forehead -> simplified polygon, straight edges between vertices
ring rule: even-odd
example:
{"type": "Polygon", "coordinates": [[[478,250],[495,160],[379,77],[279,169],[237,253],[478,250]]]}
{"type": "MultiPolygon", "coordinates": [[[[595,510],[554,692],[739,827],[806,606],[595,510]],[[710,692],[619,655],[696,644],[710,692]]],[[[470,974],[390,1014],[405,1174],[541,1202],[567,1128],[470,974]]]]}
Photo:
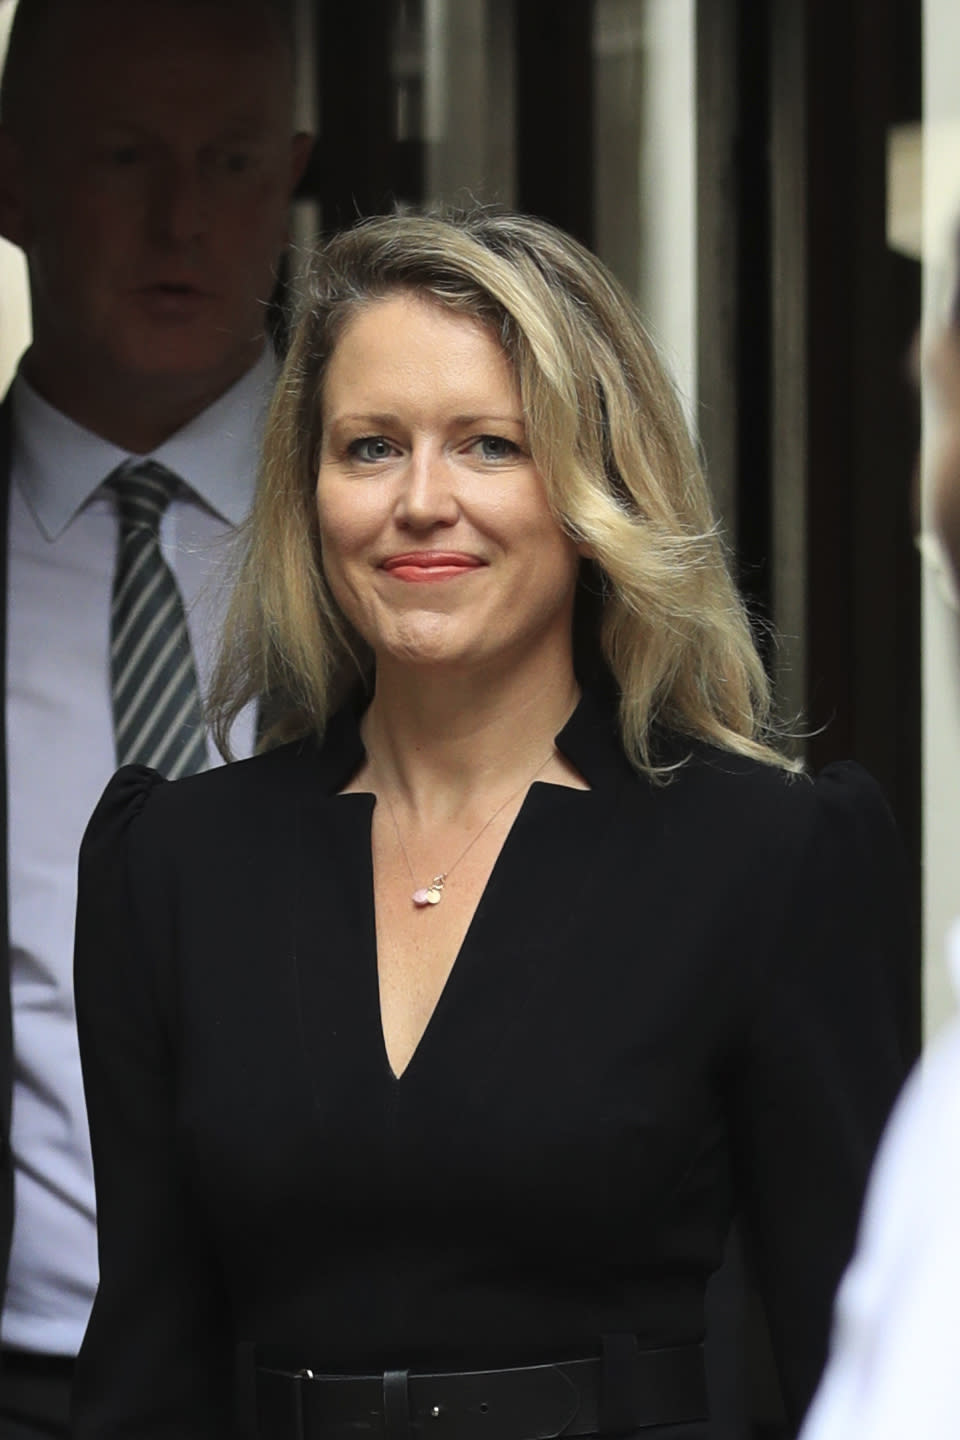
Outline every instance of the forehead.
{"type": "Polygon", "coordinates": [[[414,389],[446,401],[494,390],[515,399],[519,390],[513,367],[492,329],[484,322],[414,293],[400,292],[365,303],[347,319],[330,355],[324,389],[339,402],[351,395],[358,399],[388,390],[401,394],[414,389]]]}
{"type": "Polygon", "coordinates": [[[111,122],[214,127],[252,117],[286,119],[292,100],[292,61],[279,30],[258,7],[239,4],[234,11],[224,5],[185,0],[62,0],[42,56],[46,112],[52,120],[72,126],[111,122]]]}

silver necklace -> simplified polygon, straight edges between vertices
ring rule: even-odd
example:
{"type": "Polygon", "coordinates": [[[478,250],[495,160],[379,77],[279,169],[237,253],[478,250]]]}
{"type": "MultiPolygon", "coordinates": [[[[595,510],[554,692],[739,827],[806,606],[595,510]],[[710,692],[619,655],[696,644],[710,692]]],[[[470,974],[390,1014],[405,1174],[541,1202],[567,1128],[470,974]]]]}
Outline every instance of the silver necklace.
{"type": "Polygon", "coordinates": [[[454,861],[446,870],[434,876],[427,886],[418,886],[406,847],[403,842],[393,805],[387,792],[383,790],[383,797],[386,801],[399,847],[404,858],[414,888],[411,898],[414,905],[419,908],[437,905],[441,900],[445,882],[501,812],[513,800],[533,782],[546,766],[555,752],[552,746],[551,751],[529,779],[508,796],[493,812],[454,861]]]}

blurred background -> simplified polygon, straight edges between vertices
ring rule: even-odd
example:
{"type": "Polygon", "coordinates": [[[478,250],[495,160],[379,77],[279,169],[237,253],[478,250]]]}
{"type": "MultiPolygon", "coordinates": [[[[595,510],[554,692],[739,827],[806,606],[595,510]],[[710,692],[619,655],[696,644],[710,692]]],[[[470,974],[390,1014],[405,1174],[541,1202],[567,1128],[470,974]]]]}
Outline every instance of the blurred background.
{"type": "MultiPolygon", "coordinates": [[[[294,212],[293,271],[319,234],[398,203],[495,201],[547,217],[596,250],[636,298],[676,380],[701,449],[742,585],[764,640],[782,714],[798,731],[797,747],[815,769],[838,756],[858,758],[880,780],[897,815],[911,863],[917,946],[903,977],[904,1034],[911,1049],[941,1024],[951,1006],[942,961],[944,931],[960,905],[960,697],[954,664],[955,615],[934,570],[922,564],[914,538],[922,524],[922,456],[936,421],[917,395],[909,359],[919,324],[932,335],[951,295],[950,235],[960,213],[960,5],[950,0],[297,0],[300,126],[317,134],[316,149],[294,212]]],[[[20,252],[0,241],[0,394],[30,337],[24,268],[20,252]]],[[[777,1434],[775,1399],[754,1393],[752,1435],[777,1434]]],[[[16,0],[0,0],[1,55],[16,0]]],[[[763,1365],[748,1384],[763,1387],[763,1365]]]]}
{"type": "MultiPolygon", "coordinates": [[[[960,203],[960,10],[955,0],[361,0],[297,0],[300,121],[317,134],[316,150],[295,212],[293,266],[321,232],[400,203],[496,201],[548,217],[594,248],[635,296],[668,361],[701,444],[725,530],[759,627],[772,623],[781,641],[765,645],[784,715],[804,734],[797,744],[815,768],[837,756],[855,756],[878,776],[895,810],[913,863],[918,936],[923,934],[925,1006],[921,1007],[920,954],[904,981],[904,1023],[912,1044],[941,1022],[948,1005],[940,943],[960,892],[960,764],[956,758],[960,708],[950,665],[953,620],[935,577],[922,577],[910,480],[921,435],[921,409],[908,378],[908,355],[920,315],[932,327],[949,291],[948,236],[960,203]]],[[[30,334],[21,254],[0,241],[0,382],[4,389],[30,334]]],[[[17,1],[0,0],[0,48],[17,1]]]]}

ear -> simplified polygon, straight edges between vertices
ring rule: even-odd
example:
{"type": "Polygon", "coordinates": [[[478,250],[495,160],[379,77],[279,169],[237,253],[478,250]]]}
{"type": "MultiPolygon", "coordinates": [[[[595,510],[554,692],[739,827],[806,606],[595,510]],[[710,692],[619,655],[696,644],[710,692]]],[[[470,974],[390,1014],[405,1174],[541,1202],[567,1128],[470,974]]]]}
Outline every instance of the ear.
{"type": "Polygon", "coordinates": [[[291,139],[289,182],[289,194],[293,195],[307,168],[314,146],[314,136],[306,132],[298,132],[291,139]]]}
{"type": "Polygon", "coordinates": [[[25,179],[26,171],[21,147],[7,128],[0,125],[0,235],[22,248],[26,248],[29,236],[25,179]]]}

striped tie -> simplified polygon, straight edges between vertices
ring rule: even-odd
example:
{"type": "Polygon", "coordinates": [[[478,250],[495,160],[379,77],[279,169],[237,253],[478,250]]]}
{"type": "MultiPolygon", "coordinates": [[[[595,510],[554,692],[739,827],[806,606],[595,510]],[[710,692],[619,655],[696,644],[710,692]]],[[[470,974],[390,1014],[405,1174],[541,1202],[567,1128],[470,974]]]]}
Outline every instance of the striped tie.
{"type": "Polygon", "coordinates": [[[198,684],[181,595],[174,575],[162,555],[159,540],[160,519],[180,484],[177,476],[153,461],[123,464],[105,483],[116,496],[119,521],[119,538],[111,617],[111,670],[114,725],[118,764],[141,763],[154,768],[171,779],[205,769],[207,764],[206,740],[198,684]]]}

